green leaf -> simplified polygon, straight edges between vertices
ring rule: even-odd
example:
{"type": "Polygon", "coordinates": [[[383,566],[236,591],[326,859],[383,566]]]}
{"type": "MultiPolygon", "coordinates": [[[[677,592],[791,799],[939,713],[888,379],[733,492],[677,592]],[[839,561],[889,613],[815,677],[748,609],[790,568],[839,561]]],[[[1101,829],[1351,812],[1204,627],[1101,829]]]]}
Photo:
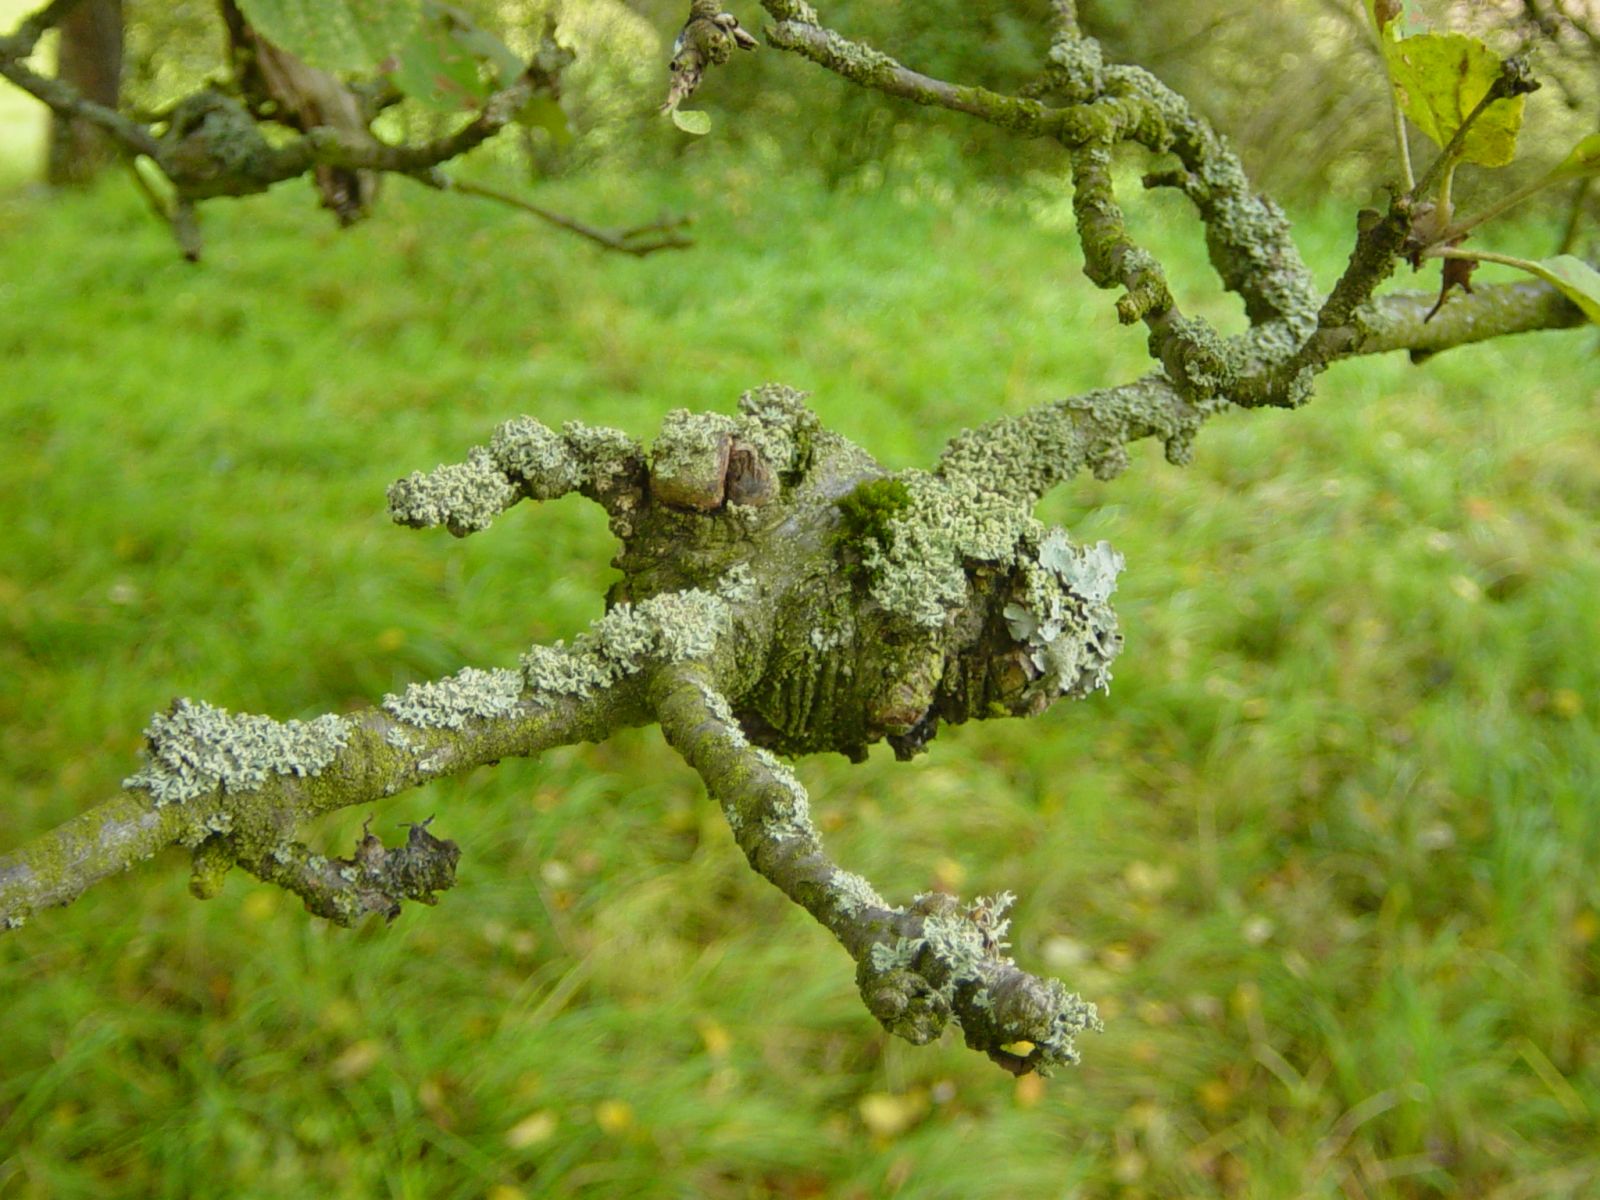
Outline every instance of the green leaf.
{"type": "Polygon", "coordinates": [[[573,137],[565,112],[558,101],[549,95],[535,94],[518,112],[516,120],[525,127],[532,129],[544,129],[549,135],[553,144],[559,148],[571,144],[573,137]]]}
{"type": "Polygon", "coordinates": [[[1558,288],[1582,310],[1592,323],[1600,324],[1600,273],[1581,259],[1571,255],[1561,255],[1552,258],[1527,262],[1524,268],[1558,288]]]}
{"type": "Polygon", "coordinates": [[[698,110],[684,110],[674,107],[671,111],[672,122],[681,130],[692,135],[704,135],[710,132],[712,123],[710,115],[706,112],[698,110]]]}
{"type": "Polygon", "coordinates": [[[401,45],[417,26],[422,16],[422,0],[237,0],[244,17],[259,33],[286,51],[313,66],[333,71],[359,71],[375,69],[388,55],[401,45]]]}
{"type": "Polygon", "coordinates": [[[526,64],[498,36],[474,22],[466,12],[455,6],[429,5],[443,10],[453,23],[454,37],[466,50],[493,72],[496,89],[508,87],[526,71],[526,64]]]}
{"type": "MultiPolygon", "coordinates": [[[[1443,149],[1502,73],[1502,61],[1483,41],[1461,34],[1421,34],[1395,41],[1384,40],[1383,49],[1391,81],[1403,113],[1427,136],[1443,149]]],[[[1494,102],[1470,128],[1462,149],[1461,160],[1487,166],[1502,166],[1512,161],[1526,97],[1519,95],[1494,102]]]]}
{"type": "Polygon", "coordinates": [[[423,0],[423,18],[388,64],[390,78],[403,93],[431,110],[446,112],[480,109],[490,95],[515,81],[525,66],[501,40],[475,24],[467,15],[454,7],[423,0]]]}
{"type": "Polygon", "coordinates": [[[1579,178],[1600,173],[1600,133],[1595,133],[1583,138],[1568,155],[1549,175],[1552,180],[1579,178]]]}

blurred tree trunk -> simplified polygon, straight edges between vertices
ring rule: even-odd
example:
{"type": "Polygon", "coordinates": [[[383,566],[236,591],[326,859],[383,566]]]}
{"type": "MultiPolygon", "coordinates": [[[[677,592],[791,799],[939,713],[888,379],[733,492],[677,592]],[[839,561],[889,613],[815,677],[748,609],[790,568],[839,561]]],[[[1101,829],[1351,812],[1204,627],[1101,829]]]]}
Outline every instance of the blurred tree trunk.
{"type": "MultiPolygon", "coordinates": [[[[123,61],[123,0],[83,0],[61,23],[57,77],[88,99],[115,109],[119,101],[123,61]]],[[[105,135],[81,119],[66,119],[56,114],[52,119],[46,174],[49,184],[60,186],[82,186],[117,158],[117,150],[105,135]]]]}

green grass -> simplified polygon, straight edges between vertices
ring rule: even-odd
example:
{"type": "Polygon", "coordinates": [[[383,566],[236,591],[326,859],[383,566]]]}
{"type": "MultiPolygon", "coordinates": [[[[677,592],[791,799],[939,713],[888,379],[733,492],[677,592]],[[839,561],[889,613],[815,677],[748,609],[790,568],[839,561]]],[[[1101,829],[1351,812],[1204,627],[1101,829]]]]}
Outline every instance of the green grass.
{"type": "MultiPolygon", "coordinates": [[[[0,941],[0,1196],[537,1197],[1594,1196],[1600,1189],[1600,811],[1599,440],[1592,332],[1462,349],[1415,369],[1399,358],[1338,367],[1306,412],[1241,414],[1207,429],[1182,472],[1145,447],[1117,482],[1076,481],[1043,507],[1082,538],[1110,538],[1129,558],[1119,601],[1128,642],[1111,695],[1020,721],[946,730],[915,765],[805,761],[800,768],[835,854],[899,897],[934,884],[1019,892],[1015,952],[1098,1001],[1108,1022],[1076,1071],[1016,1084],[951,1039],[920,1051],[886,1039],[859,1005],[844,952],[747,869],[697,782],[649,730],[475,773],[377,808],[383,832],[428,815],[464,848],[460,886],[435,907],[350,933],[308,919],[291,898],[238,877],[208,905],[188,898],[183,857],[171,852],[0,941]]],[[[466,542],[389,527],[381,498],[393,477],[452,458],[514,413],[612,423],[646,437],[671,406],[730,408],[741,389],[773,379],[808,388],[825,420],[895,465],[924,464],[957,428],[1143,370],[1142,341],[1081,278],[1058,198],[972,200],[907,176],[874,195],[826,194],[693,146],[676,176],[568,182],[541,198],[596,220],[693,210],[699,247],[639,262],[607,256],[500,209],[392,185],[376,221],[337,235],[302,188],[206,211],[209,259],[189,267],[120,185],[88,197],[0,196],[0,788],[7,848],[105,796],[132,768],[146,718],[176,693],[287,718],[348,707],[463,664],[508,665],[527,641],[570,635],[598,613],[611,551],[601,518],[577,501],[524,509],[466,542]]],[[[1177,209],[1141,209],[1190,309],[1237,322],[1177,209]]],[[[1344,220],[1311,219],[1304,238],[1324,279],[1343,261],[1344,220]]],[[[317,831],[338,852],[372,810],[359,810],[317,831]]]]}

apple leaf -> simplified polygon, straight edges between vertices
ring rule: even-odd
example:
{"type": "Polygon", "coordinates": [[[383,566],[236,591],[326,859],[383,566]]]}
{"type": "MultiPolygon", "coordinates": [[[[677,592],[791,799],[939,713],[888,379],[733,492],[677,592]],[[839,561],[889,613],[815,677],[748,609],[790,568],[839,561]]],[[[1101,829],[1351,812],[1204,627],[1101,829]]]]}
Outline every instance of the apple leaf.
{"type": "Polygon", "coordinates": [[[1583,260],[1573,255],[1560,255],[1551,258],[1529,262],[1525,268],[1558,288],[1582,310],[1592,323],[1600,324],[1600,273],[1583,260]]]}
{"type": "Polygon", "coordinates": [[[709,113],[698,110],[685,110],[675,107],[671,109],[672,122],[681,130],[692,135],[704,135],[710,132],[712,123],[709,113]]]}
{"type": "MultiPolygon", "coordinates": [[[[1395,40],[1383,39],[1383,50],[1391,81],[1403,113],[1427,136],[1443,149],[1503,73],[1503,60],[1481,41],[1463,34],[1420,34],[1395,40]]],[[[1513,160],[1526,97],[1520,95],[1493,102],[1471,127],[1462,145],[1461,160],[1492,167],[1505,165],[1513,160]]]]}
{"type": "Polygon", "coordinates": [[[1568,155],[1551,173],[1551,180],[1571,179],[1600,174],[1600,133],[1595,133],[1583,138],[1568,155]]]}
{"type": "Polygon", "coordinates": [[[310,65],[333,71],[372,71],[410,35],[422,17],[422,0],[238,0],[239,8],[251,26],[270,41],[310,65]]]}

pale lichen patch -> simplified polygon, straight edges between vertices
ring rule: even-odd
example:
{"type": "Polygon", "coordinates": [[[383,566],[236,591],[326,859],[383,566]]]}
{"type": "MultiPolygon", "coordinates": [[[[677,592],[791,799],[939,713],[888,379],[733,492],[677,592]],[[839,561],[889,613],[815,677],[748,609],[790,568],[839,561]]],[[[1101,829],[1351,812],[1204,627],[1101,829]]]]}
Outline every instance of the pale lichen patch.
{"type": "Polygon", "coordinates": [[[521,480],[530,497],[542,500],[564,495],[580,486],[584,477],[582,464],[570,451],[565,439],[534,418],[524,415],[502,423],[494,432],[490,445],[490,453],[504,474],[521,480]]]}
{"type": "Polygon", "coordinates": [[[862,564],[869,571],[871,596],[884,608],[923,628],[939,628],[968,597],[968,562],[1007,563],[1013,558],[1020,539],[1043,528],[1024,508],[1008,498],[982,488],[975,478],[963,475],[941,478],[911,469],[895,477],[904,483],[911,501],[904,515],[886,522],[887,541],[870,540],[861,547],[862,564]]]}
{"type": "Polygon", "coordinates": [[[1122,648],[1116,615],[1108,603],[1124,564],[1122,556],[1103,541],[1091,547],[1073,546],[1062,529],[1051,529],[1039,545],[1036,558],[1022,557],[1015,599],[1002,610],[1012,638],[1026,648],[1036,679],[1029,694],[1082,696],[1109,687],[1111,663],[1122,648]]]}
{"type": "Polygon", "coordinates": [[[769,751],[762,748],[754,748],[752,752],[771,775],[781,794],[767,793],[771,798],[763,815],[763,823],[770,835],[797,837],[813,842],[818,840],[818,834],[811,820],[808,794],[792,770],[769,751]]]}
{"type": "Polygon", "coordinates": [[[409,752],[416,752],[416,747],[410,735],[397,726],[391,726],[384,731],[383,738],[386,744],[398,750],[409,752]]]}
{"type": "Polygon", "coordinates": [[[829,881],[829,886],[834,895],[839,909],[847,916],[855,916],[868,909],[889,909],[889,905],[868,880],[858,874],[840,869],[835,869],[829,881]]]}
{"type": "Polygon", "coordinates": [[[742,394],[738,403],[740,418],[737,426],[739,438],[756,450],[780,474],[803,469],[808,444],[821,427],[818,419],[805,403],[809,393],[779,384],[767,384],[742,394]]]}
{"type": "Polygon", "coordinates": [[[124,787],[149,791],[157,807],[205,796],[219,789],[232,794],[258,789],[273,775],[297,777],[318,776],[347,744],[349,722],[331,713],[307,722],[295,720],[280,722],[264,715],[234,714],[202,702],[179,698],[167,712],[155,714],[146,730],[145,764],[122,782],[124,787]]]}
{"type": "MultiPolygon", "coordinates": [[[[520,657],[521,676],[536,693],[585,698],[654,662],[675,662],[704,658],[712,654],[729,629],[732,615],[727,602],[719,595],[693,588],[654,596],[637,604],[619,603],[569,645],[533,646],[520,657]]],[[[732,588],[753,587],[752,581],[733,579],[732,588]]]]}
{"type": "Polygon", "coordinates": [[[470,719],[497,719],[511,713],[522,698],[524,679],[520,672],[508,670],[485,670],[469,667],[455,674],[433,682],[412,683],[399,695],[387,694],[381,705],[395,717],[412,725],[427,728],[462,729],[470,719]]]}
{"type": "Polygon", "coordinates": [[[911,970],[926,944],[925,939],[900,937],[893,942],[876,942],[870,947],[869,958],[872,967],[877,971],[885,973],[898,970],[911,970]]]}
{"type": "Polygon", "coordinates": [[[445,526],[458,536],[487,528],[497,516],[520,498],[520,490],[507,477],[489,449],[474,446],[464,463],[441,465],[429,473],[415,472],[391,485],[387,493],[390,516],[397,523],[417,527],[445,526]]]}

